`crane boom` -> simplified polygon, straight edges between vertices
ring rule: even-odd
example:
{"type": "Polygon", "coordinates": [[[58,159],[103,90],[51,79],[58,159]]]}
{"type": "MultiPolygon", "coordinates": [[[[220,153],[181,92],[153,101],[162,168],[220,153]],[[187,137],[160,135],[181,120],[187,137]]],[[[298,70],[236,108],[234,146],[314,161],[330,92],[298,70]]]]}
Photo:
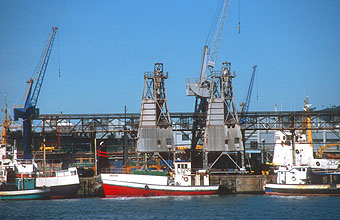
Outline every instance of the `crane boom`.
{"type": "Polygon", "coordinates": [[[207,74],[207,68],[211,74],[213,73],[218,54],[221,41],[225,23],[230,2],[230,0],[224,0],[218,24],[212,26],[217,26],[215,35],[210,49],[207,43],[204,47],[203,52],[203,56],[201,68],[200,79],[190,83],[190,80],[187,80],[187,95],[192,96],[208,98],[209,96],[209,81],[207,74]]]}
{"type": "Polygon", "coordinates": [[[56,34],[58,27],[54,27],[52,28],[52,32],[50,35],[48,40],[44,51],[42,55],[42,59],[40,64],[38,68],[37,77],[34,90],[32,96],[30,100],[30,105],[32,106],[36,106],[40,92],[44,78],[48,63],[52,49],[53,44],[56,34]]]}
{"type": "Polygon", "coordinates": [[[23,119],[23,131],[24,153],[24,159],[32,159],[31,141],[31,121],[33,117],[39,115],[39,110],[36,106],[45,74],[47,67],[52,48],[58,27],[52,27],[52,31],[48,39],[45,47],[41,56],[39,64],[37,68],[35,80],[32,78],[27,81],[28,87],[26,94],[25,105],[21,108],[14,108],[14,119],[17,120],[20,118],[23,119]]]}
{"type": "Polygon", "coordinates": [[[209,56],[208,64],[207,64],[210,71],[212,73],[214,69],[216,62],[222,37],[223,32],[226,19],[228,10],[229,8],[230,0],[225,0],[224,3],[222,10],[221,15],[217,28],[213,43],[212,47],[211,48],[211,52],[209,56]]]}
{"type": "Polygon", "coordinates": [[[253,68],[253,70],[251,78],[248,89],[246,99],[244,103],[242,103],[242,108],[241,112],[248,112],[251,98],[253,86],[255,77],[255,73],[256,71],[257,65],[254,65],[253,68]]]}

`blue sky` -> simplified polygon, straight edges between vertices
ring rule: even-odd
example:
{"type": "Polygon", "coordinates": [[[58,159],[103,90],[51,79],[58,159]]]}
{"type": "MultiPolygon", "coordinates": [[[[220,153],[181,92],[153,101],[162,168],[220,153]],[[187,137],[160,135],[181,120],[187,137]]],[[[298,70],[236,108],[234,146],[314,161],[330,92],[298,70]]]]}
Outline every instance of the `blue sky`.
{"type": "MultiPolygon", "coordinates": [[[[27,86],[26,80],[30,78],[38,62],[45,43],[53,25],[59,27],[38,103],[41,113],[122,113],[126,104],[129,112],[136,113],[140,111],[144,72],[153,70],[153,63],[164,62],[164,70],[169,72],[166,88],[170,112],[189,112],[194,110],[194,97],[185,96],[185,84],[187,78],[199,77],[202,50],[219,0],[172,0],[167,1],[151,0],[147,1],[129,0],[70,1],[66,0],[50,1],[0,0],[0,108],[4,108],[4,94],[7,94],[8,105],[12,111],[14,104],[23,104],[27,86]],[[58,76],[59,63],[61,68],[61,77],[58,76]]],[[[340,104],[340,1],[334,0],[319,1],[315,0],[303,1],[240,0],[241,33],[238,35],[239,0],[231,1],[216,67],[219,71],[222,61],[230,61],[237,76],[233,82],[237,105],[244,100],[248,87],[253,65],[258,65],[250,107],[251,111],[274,111],[274,104],[278,105],[279,110],[302,110],[304,98],[308,95],[313,107],[318,109],[340,104]]]]}

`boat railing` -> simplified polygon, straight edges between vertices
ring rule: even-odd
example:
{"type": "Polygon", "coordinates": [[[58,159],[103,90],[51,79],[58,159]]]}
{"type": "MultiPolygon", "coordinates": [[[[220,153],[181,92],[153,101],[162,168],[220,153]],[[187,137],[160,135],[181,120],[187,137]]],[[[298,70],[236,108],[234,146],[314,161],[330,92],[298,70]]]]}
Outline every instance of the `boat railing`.
{"type": "Polygon", "coordinates": [[[110,174],[132,174],[134,169],[132,169],[128,167],[129,168],[105,168],[101,169],[101,173],[110,174]]]}
{"type": "Polygon", "coordinates": [[[48,171],[44,172],[39,172],[37,173],[37,177],[55,177],[56,175],[57,174],[53,171],[48,171]]]}

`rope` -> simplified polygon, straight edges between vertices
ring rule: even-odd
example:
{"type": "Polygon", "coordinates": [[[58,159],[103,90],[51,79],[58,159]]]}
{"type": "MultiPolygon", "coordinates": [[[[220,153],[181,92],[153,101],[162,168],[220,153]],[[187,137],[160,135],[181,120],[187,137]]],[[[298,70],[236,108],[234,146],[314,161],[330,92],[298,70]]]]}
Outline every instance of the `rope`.
{"type": "Polygon", "coordinates": [[[60,62],[60,32],[59,30],[58,37],[58,60],[59,70],[58,68],[59,74],[59,79],[61,77],[61,73],[60,62]]]}

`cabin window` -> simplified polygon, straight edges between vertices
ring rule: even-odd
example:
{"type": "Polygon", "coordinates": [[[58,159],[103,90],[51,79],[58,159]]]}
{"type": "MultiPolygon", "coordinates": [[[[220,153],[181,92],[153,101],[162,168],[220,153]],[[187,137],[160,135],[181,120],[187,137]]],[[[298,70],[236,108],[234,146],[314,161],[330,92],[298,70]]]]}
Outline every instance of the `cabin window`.
{"type": "Polygon", "coordinates": [[[167,138],[166,140],[166,144],[169,145],[173,144],[172,143],[172,142],[171,138],[167,138]]]}
{"type": "Polygon", "coordinates": [[[182,135],[182,141],[189,141],[190,140],[188,135],[182,135]]]}
{"type": "Polygon", "coordinates": [[[179,164],[176,166],[179,168],[182,166],[179,164]]]}
{"type": "Polygon", "coordinates": [[[225,140],[225,144],[228,145],[228,140],[225,140]]]}
{"type": "Polygon", "coordinates": [[[306,171],[304,167],[302,170],[302,171],[306,171]]]}
{"type": "Polygon", "coordinates": [[[186,165],[185,163],[184,168],[187,169],[187,164],[186,165]]]}
{"type": "Polygon", "coordinates": [[[161,140],[157,140],[157,145],[161,145],[161,140]]]}
{"type": "Polygon", "coordinates": [[[251,141],[250,143],[250,147],[254,149],[258,148],[258,142],[256,141],[251,141]]]}
{"type": "Polygon", "coordinates": [[[234,141],[235,144],[238,144],[239,142],[239,138],[235,138],[234,141]]]}

